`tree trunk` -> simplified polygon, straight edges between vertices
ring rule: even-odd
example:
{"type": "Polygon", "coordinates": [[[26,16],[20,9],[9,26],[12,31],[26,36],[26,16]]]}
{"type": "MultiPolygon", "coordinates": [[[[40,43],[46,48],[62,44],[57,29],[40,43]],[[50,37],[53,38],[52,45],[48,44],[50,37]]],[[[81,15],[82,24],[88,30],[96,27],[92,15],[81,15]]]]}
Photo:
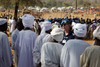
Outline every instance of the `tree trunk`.
{"type": "Polygon", "coordinates": [[[17,18],[18,11],[19,5],[19,4],[17,1],[15,4],[15,9],[14,18],[17,23],[18,16],[17,18]]]}

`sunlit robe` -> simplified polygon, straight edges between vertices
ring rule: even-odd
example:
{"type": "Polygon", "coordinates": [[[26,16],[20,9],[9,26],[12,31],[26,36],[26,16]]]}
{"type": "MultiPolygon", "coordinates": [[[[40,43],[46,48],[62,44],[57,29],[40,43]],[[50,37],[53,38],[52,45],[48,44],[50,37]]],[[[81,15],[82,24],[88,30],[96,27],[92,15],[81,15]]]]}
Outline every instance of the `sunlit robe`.
{"type": "Polygon", "coordinates": [[[19,35],[16,41],[15,48],[16,51],[18,55],[18,67],[34,67],[33,56],[35,55],[32,54],[32,50],[34,47],[35,41],[37,37],[36,33],[30,30],[23,30],[19,32],[19,35]]]}
{"type": "Polygon", "coordinates": [[[89,44],[81,40],[75,39],[71,40],[69,40],[62,49],[61,58],[61,65],[59,66],[64,67],[80,67],[80,57],[81,55],[88,46],[91,46],[89,44]]]}

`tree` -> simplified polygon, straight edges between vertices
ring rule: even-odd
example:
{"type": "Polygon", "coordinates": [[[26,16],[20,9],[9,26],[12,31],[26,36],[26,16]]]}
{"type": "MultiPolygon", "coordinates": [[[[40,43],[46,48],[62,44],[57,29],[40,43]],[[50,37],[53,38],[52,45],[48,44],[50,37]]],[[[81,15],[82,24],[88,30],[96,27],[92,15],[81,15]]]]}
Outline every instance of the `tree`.
{"type": "Polygon", "coordinates": [[[37,5],[38,6],[42,6],[42,4],[41,0],[0,0],[0,5],[6,8],[9,8],[15,6],[15,12],[14,16],[16,21],[17,21],[17,14],[20,4],[22,7],[22,5],[26,7],[31,6],[29,5],[33,6],[37,5]]]}
{"type": "Polygon", "coordinates": [[[87,1],[84,1],[83,4],[84,7],[90,7],[91,5],[91,3],[87,1]]]}
{"type": "Polygon", "coordinates": [[[67,7],[71,5],[67,2],[65,2],[64,1],[63,6],[67,7]]]}

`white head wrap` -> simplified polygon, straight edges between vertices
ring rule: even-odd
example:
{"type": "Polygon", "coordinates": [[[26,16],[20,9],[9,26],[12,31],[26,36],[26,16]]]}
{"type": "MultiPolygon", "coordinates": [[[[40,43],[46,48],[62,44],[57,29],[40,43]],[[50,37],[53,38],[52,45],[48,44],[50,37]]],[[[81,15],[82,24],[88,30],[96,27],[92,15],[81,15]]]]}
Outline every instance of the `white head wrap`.
{"type": "Polygon", "coordinates": [[[99,39],[100,41],[100,26],[99,26],[94,30],[93,35],[93,36],[99,39]]]}
{"type": "Polygon", "coordinates": [[[26,27],[33,28],[34,18],[32,15],[26,14],[23,16],[22,17],[23,26],[26,27]]]}
{"type": "Polygon", "coordinates": [[[0,25],[2,25],[6,23],[8,21],[5,19],[0,19],[0,25]]]}
{"type": "Polygon", "coordinates": [[[44,34],[46,30],[47,32],[49,30],[53,27],[52,26],[51,22],[47,21],[43,21],[45,22],[42,22],[41,27],[42,31],[41,29],[41,34],[44,34]]]}
{"type": "Polygon", "coordinates": [[[52,38],[59,42],[62,41],[63,37],[63,30],[60,28],[54,28],[51,33],[52,38]]]}
{"type": "Polygon", "coordinates": [[[86,24],[82,24],[78,23],[76,25],[75,24],[73,28],[74,30],[74,34],[78,37],[85,37],[87,32],[87,28],[86,24]]]}
{"type": "Polygon", "coordinates": [[[72,27],[73,27],[77,24],[75,22],[72,22],[72,27]]]}

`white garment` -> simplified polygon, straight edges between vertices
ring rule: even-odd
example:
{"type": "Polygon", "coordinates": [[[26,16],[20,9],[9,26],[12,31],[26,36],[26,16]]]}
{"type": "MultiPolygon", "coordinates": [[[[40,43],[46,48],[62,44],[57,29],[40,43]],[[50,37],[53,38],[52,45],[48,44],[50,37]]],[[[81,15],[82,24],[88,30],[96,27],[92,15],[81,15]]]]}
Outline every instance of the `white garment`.
{"type": "Polygon", "coordinates": [[[26,27],[33,28],[34,20],[35,19],[32,15],[26,14],[22,16],[22,18],[23,26],[26,27]]]}
{"type": "Polygon", "coordinates": [[[51,34],[53,38],[54,39],[59,42],[63,40],[63,30],[60,28],[54,28],[51,32],[51,34]]]}
{"type": "Polygon", "coordinates": [[[85,37],[87,32],[87,28],[86,24],[82,24],[78,23],[76,24],[75,24],[73,28],[74,30],[74,34],[78,37],[85,37]]]}
{"type": "Polygon", "coordinates": [[[11,40],[13,51],[15,48],[15,44],[17,37],[19,34],[19,30],[17,29],[15,29],[11,35],[11,40]]]}
{"type": "Polygon", "coordinates": [[[15,45],[17,37],[19,34],[19,30],[17,29],[15,29],[12,34],[11,37],[12,48],[14,51],[14,57],[15,67],[17,67],[18,63],[18,61],[17,58],[18,60],[17,54],[15,50],[15,45]]]}
{"type": "Polygon", "coordinates": [[[35,55],[32,54],[32,50],[34,47],[35,41],[37,37],[36,33],[30,30],[23,30],[19,32],[19,36],[17,38],[15,46],[15,49],[18,55],[18,67],[34,67],[33,56],[35,55]]]}
{"type": "Polygon", "coordinates": [[[54,39],[53,40],[52,35],[48,34],[43,38],[43,44],[47,42],[52,42],[54,39]]]}
{"type": "Polygon", "coordinates": [[[34,58],[33,56],[34,60],[33,58],[35,65],[35,66],[40,63],[41,53],[41,48],[43,44],[43,39],[46,35],[50,35],[46,33],[39,35],[36,40],[35,43],[34,50],[33,48],[33,52],[34,58]]]}
{"type": "Polygon", "coordinates": [[[100,41],[100,26],[99,26],[94,30],[93,35],[94,37],[99,39],[100,41]]]}
{"type": "Polygon", "coordinates": [[[69,40],[64,46],[62,49],[61,58],[61,67],[80,67],[80,57],[81,55],[88,46],[91,46],[89,44],[81,40],[75,39],[71,40],[69,40]]]}
{"type": "Polygon", "coordinates": [[[16,24],[15,20],[12,19],[12,21],[10,18],[9,23],[11,25],[10,29],[10,33],[12,33],[15,29],[16,24]]]}
{"type": "Polygon", "coordinates": [[[7,35],[5,33],[1,32],[0,33],[0,67],[11,67],[12,63],[12,57],[10,45],[8,39],[7,35]]]}
{"type": "Polygon", "coordinates": [[[60,65],[60,59],[61,51],[63,46],[60,44],[52,42],[48,42],[46,43],[42,46],[41,53],[41,61],[42,67],[59,67],[60,65]]]}
{"type": "Polygon", "coordinates": [[[40,24],[42,25],[40,25],[42,29],[41,32],[41,34],[45,34],[44,33],[52,28],[52,26],[51,22],[47,21],[44,22],[40,24]]]}

